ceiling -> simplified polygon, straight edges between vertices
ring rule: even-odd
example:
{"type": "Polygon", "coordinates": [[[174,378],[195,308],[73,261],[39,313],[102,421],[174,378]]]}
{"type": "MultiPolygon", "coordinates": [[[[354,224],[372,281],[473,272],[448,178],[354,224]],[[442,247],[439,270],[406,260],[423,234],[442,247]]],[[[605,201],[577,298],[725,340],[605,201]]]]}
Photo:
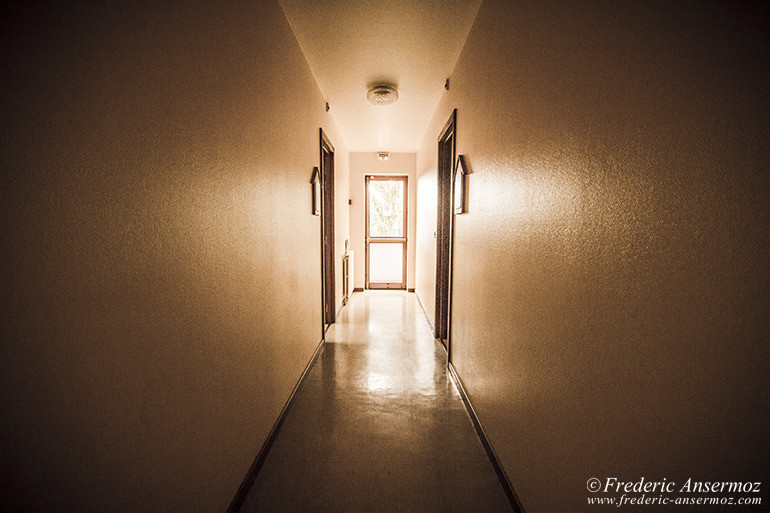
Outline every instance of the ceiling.
{"type": "Polygon", "coordinates": [[[444,84],[455,65],[482,0],[279,0],[284,12],[323,94],[331,107],[331,113],[351,151],[376,151],[413,152],[417,149],[444,90],[444,84]],[[381,82],[397,86],[399,98],[396,103],[386,106],[374,106],[366,100],[368,88],[381,82]]]}

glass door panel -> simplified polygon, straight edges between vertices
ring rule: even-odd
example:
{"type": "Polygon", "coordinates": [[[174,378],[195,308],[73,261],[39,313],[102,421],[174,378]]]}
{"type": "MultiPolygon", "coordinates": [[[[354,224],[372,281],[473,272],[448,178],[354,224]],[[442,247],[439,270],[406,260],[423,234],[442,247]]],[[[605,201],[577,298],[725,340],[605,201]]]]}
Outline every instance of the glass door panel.
{"type": "Polygon", "coordinates": [[[366,288],[382,288],[405,289],[406,285],[407,209],[407,176],[366,176],[366,288]]]}
{"type": "Polygon", "coordinates": [[[400,180],[369,180],[369,234],[370,238],[397,237],[404,237],[403,211],[404,183],[400,180]]]}
{"type": "Polygon", "coordinates": [[[369,278],[370,284],[385,283],[401,283],[403,280],[403,265],[404,243],[398,242],[393,243],[387,242],[370,242],[369,247],[369,257],[370,269],[369,278]]]}

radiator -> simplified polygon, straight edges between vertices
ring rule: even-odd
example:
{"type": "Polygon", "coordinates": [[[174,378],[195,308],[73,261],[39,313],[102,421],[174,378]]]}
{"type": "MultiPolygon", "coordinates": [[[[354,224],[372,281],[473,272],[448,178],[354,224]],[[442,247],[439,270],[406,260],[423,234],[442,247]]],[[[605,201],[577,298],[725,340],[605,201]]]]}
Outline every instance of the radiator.
{"type": "Polygon", "coordinates": [[[347,251],[343,257],[342,274],[343,272],[343,304],[345,304],[351,295],[354,288],[354,271],[353,267],[354,261],[354,251],[347,251]]]}

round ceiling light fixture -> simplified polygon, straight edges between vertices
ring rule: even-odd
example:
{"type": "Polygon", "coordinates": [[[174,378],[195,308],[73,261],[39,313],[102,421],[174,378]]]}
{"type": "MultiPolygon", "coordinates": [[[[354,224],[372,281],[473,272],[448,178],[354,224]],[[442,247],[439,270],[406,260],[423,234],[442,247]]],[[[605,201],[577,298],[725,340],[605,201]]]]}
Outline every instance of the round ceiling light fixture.
{"type": "Polygon", "coordinates": [[[388,105],[394,103],[398,100],[398,92],[394,87],[386,85],[379,85],[371,88],[367,93],[367,98],[369,102],[375,105],[388,105]]]}

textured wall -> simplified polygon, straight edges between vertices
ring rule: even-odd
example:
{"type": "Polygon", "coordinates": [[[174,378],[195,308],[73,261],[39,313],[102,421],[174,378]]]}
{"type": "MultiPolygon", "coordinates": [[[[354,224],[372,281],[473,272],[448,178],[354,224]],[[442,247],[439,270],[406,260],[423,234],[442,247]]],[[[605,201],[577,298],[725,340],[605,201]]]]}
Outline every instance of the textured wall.
{"type": "Polygon", "coordinates": [[[351,247],[355,252],[355,258],[354,271],[356,288],[363,288],[365,284],[365,248],[364,244],[366,215],[365,176],[370,175],[408,175],[407,236],[407,288],[414,288],[415,236],[415,220],[416,188],[415,171],[416,153],[391,153],[389,161],[378,161],[375,152],[350,152],[350,198],[352,202],[350,209],[350,225],[351,247]]]}
{"type": "MultiPolygon", "coordinates": [[[[321,337],[319,218],[310,215],[312,167],[319,163],[318,127],[322,125],[338,150],[337,183],[347,197],[347,150],[326,111],[318,88],[277,2],[158,2],[79,8],[28,9],[4,13],[1,99],[3,122],[1,208],[2,237],[2,344],[0,351],[0,426],[3,510],[24,511],[224,511],[321,337]]],[[[347,236],[347,209],[344,204],[338,215],[337,248],[347,236]]]]}
{"type": "Polygon", "coordinates": [[[593,476],[759,480],[766,471],[768,418],[768,181],[767,16],[747,5],[580,2],[509,2],[485,0],[418,154],[418,205],[417,292],[433,316],[436,140],[453,107],[458,109],[458,151],[469,160],[469,214],[456,217],[453,329],[453,361],[525,508],[532,512],[592,511],[586,504],[586,480],[593,476]]]}

